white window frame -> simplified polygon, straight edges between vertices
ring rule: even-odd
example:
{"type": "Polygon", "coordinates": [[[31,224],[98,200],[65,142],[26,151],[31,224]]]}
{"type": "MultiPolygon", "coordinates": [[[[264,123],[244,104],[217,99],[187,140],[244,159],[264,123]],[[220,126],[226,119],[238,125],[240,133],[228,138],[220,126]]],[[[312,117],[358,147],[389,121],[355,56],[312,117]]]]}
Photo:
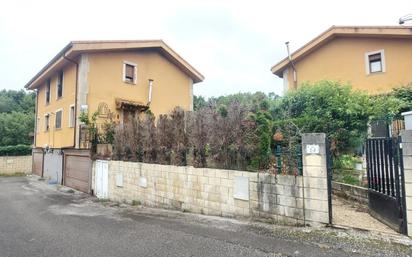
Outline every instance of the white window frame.
{"type": "Polygon", "coordinates": [[[132,62],[127,61],[123,61],[123,74],[122,78],[123,82],[128,84],[132,84],[136,85],[137,83],[137,64],[132,62]],[[126,65],[129,65],[134,66],[134,77],[133,82],[127,81],[126,78],[126,65]]]}
{"type": "Polygon", "coordinates": [[[376,74],[378,74],[386,72],[386,67],[385,54],[384,49],[379,49],[381,50],[373,51],[365,53],[365,70],[367,75],[376,74]],[[370,69],[369,56],[374,55],[376,54],[380,54],[381,56],[381,61],[382,71],[378,72],[371,72],[370,69]]]}
{"type": "Polygon", "coordinates": [[[62,70],[58,72],[56,79],[56,100],[58,100],[62,98],[63,98],[64,82],[64,73],[62,70]],[[60,74],[62,74],[62,79],[61,83],[62,89],[62,94],[59,98],[58,93],[58,86],[60,74]]]}
{"type": "Polygon", "coordinates": [[[45,132],[49,132],[50,130],[50,113],[46,113],[45,115],[44,113],[44,130],[45,132]],[[46,118],[47,116],[47,120],[46,118]]]}
{"type": "Polygon", "coordinates": [[[55,130],[61,130],[63,127],[63,108],[59,108],[61,109],[57,109],[55,112],[54,127],[55,130]],[[61,117],[60,121],[61,123],[59,128],[58,129],[56,125],[57,117],[57,112],[61,112],[61,117]]]}
{"type": "Polygon", "coordinates": [[[73,116],[75,116],[75,105],[73,104],[72,103],[69,107],[69,128],[73,128],[74,126],[74,119],[75,119],[77,118],[73,116]],[[72,108],[73,110],[73,115],[72,112],[72,108]]]}

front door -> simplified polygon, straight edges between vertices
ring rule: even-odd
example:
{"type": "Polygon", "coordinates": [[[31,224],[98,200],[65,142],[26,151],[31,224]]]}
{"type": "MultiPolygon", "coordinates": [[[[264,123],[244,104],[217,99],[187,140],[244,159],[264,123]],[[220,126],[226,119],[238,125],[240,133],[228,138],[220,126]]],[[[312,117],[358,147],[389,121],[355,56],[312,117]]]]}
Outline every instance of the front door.
{"type": "Polygon", "coordinates": [[[134,110],[128,110],[124,109],[123,112],[123,124],[127,124],[131,122],[135,119],[136,115],[136,111],[134,110]]]}

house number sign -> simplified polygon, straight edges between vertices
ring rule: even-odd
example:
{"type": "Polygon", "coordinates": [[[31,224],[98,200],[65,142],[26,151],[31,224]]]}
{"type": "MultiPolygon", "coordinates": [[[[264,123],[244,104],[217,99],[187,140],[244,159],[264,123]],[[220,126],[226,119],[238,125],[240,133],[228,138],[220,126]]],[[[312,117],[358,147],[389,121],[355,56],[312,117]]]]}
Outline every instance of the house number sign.
{"type": "Polygon", "coordinates": [[[315,145],[306,145],[306,154],[318,154],[320,153],[320,149],[319,145],[313,144],[315,145]]]}

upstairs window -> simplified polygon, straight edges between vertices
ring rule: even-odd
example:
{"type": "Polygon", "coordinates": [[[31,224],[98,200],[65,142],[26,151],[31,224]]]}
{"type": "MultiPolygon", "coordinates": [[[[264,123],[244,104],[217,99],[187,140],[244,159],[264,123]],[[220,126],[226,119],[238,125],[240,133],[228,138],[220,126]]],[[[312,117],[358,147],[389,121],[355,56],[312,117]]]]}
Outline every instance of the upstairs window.
{"type": "Polygon", "coordinates": [[[50,88],[51,84],[50,80],[51,79],[47,80],[46,84],[46,88],[45,95],[46,104],[49,104],[50,102],[50,88]]]}
{"type": "Polygon", "coordinates": [[[135,64],[128,62],[124,62],[123,71],[123,80],[124,82],[132,84],[136,84],[137,71],[136,64],[135,64]]]}
{"type": "Polygon", "coordinates": [[[45,125],[44,129],[46,132],[49,131],[49,118],[50,118],[49,114],[46,114],[45,117],[45,121],[44,125],[45,125]]]}
{"type": "Polygon", "coordinates": [[[55,121],[55,129],[61,129],[62,125],[62,110],[58,110],[57,112],[56,110],[55,121]]]}
{"type": "Polygon", "coordinates": [[[57,83],[57,98],[61,98],[63,93],[63,71],[61,71],[58,76],[57,83]]]}
{"type": "Polygon", "coordinates": [[[385,72],[385,67],[384,52],[385,51],[381,50],[379,51],[378,51],[366,53],[365,59],[366,63],[366,73],[368,74],[385,72]]]}

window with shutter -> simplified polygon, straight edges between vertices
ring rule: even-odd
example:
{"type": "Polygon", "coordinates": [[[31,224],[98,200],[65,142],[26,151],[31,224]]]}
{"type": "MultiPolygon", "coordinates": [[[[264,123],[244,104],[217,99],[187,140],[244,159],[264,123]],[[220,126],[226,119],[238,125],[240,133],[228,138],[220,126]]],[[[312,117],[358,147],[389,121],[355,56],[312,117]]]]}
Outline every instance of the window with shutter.
{"type": "Polygon", "coordinates": [[[58,76],[57,85],[57,98],[61,98],[62,97],[63,89],[63,71],[61,71],[58,76]]]}
{"type": "Polygon", "coordinates": [[[60,111],[56,111],[55,120],[55,128],[57,129],[61,129],[62,119],[62,110],[58,110],[60,111]]]}
{"type": "Polygon", "coordinates": [[[125,62],[123,67],[124,75],[123,81],[127,83],[136,84],[136,65],[135,65],[131,63],[125,62]]]}

